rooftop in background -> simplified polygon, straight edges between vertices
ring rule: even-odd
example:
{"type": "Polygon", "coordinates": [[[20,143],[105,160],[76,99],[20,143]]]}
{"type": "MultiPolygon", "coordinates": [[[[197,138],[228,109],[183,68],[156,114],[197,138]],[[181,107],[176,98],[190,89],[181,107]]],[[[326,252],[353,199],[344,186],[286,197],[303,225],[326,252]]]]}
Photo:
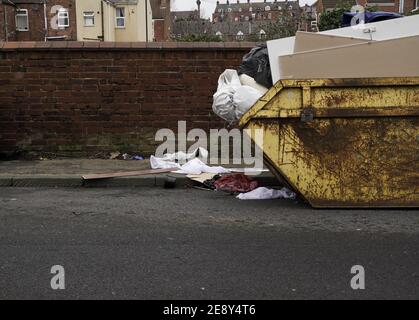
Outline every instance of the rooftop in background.
{"type": "Polygon", "coordinates": [[[115,4],[137,4],[138,2],[138,0],[107,0],[107,1],[112,3],[115,4]]]}
{"type": "Polygon", "coordinates": [[[227,1],[224,3],[217,1],[217,4],[215,12],[218,12],[218,10],[225,10],[225,12],[229,12],[229,9],[234,12],[249,11],[251,8],[253,12],[258,10],[263,11],[269,7],[267,11],[272,10],[280,10],[284,9],[288,5],[295,6],[299,6],[299,0],[291,1],[280,1],[274,0],[276,1],[256,2],[248,1],[247,3],[239,2],[234,2],[227,1]]]}

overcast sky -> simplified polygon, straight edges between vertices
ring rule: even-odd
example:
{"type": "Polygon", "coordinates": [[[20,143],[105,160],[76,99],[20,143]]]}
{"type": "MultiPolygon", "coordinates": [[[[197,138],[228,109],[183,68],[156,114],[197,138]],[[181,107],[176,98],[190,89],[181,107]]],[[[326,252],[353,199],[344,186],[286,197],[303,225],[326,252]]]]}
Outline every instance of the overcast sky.
{"type": "MultiPolygon", "coordinates": [[[[172,11],[182,11],[193,10],[197,8],[196,4],[196,0],[171,0],[172,11]]],[[[209,18],[214,11],[216,4],[217,0],[201,0],[202,4],[201,5],[202,17],[209,18]]],[[[300,5],[309,4],[313,3],[316,0],[300,0],[300,5]]],[[[251,0],[251,2],[262,2],[265,0],[251,0]]],[[[235,3],[237,0],[230,0],[230,3],[235,3]]],[[[248,1],[246,0],[240,0],[240,2],[245,3],[248,1]]],[[[221,3],[226,3],[226,0],[220,0],[221,3]]]]}

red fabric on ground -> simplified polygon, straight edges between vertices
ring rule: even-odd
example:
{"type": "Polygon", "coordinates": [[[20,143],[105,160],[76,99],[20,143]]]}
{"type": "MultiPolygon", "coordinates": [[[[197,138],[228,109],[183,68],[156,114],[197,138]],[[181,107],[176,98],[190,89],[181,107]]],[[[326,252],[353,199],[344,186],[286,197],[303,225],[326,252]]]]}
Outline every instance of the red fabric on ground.
{"type": "Polygon", "coordinates": [[[243,193],[252,191],[258,187],[258,182],[251,179],[247,176],[241,173],[231,174],[225,175],[216,181],[214,185],[217,189],[222,191],[235,193],[238,192],[243,193]]]}

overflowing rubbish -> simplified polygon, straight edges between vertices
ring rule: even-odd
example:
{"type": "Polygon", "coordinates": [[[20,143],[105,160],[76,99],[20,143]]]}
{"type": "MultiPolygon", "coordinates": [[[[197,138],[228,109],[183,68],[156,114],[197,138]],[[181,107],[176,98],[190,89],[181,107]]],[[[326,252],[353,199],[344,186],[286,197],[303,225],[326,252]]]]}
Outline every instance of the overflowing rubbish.
{"type": "Polygon", "coordinates": [[[243,57],[243,61],[241,66],[239,67],[238,71],[238,75],[245,74],[251,77],[259,84],[267,88],[272,87],[273,83],[267,45],[261,45],[254,48],[247,54],[243,57]]]}
{"type": "Polygon", "coordinates": [[[243,74],[239,76],[240,81],[243,86],[248,86],[258,90],[263,96],[269,89],[259,84],[251,77],[245,74],[243,74]]]}
{"type": "Polygon", "coordinates": [[[214,182],[214,185],[217,190],[219,190],[231,193],[235,193],[240,192],[240,193],[252,191],[258,187],[258,182],[241,173],[234,173],[232,174],[225,175],[221,177],[221,178],[214,182]]]}
{"type": "Polygon", "coordinates": [[[132,157],[132,160],[140,161],[144,160],[144,157],[137,155],[136,155],[132,157]]]}
{"type": "Polygon", "coordinates": [[[266,188],[267,187],[260,187],[258,188],[246,193],[242,193],[237,196],[238,199],[243,200],[261,200],[278,199],[282,198],[283,199],[294,199],[296,198],[296,194],[292,191],[286,188],[285,187],[279,190],[266,188]]]}
{"type": "Polygon", "coordinates": [[[233,123],[242,117],[242,115],[250,109],[262,95],[258,90],[249,86],[242,85],[238,74],[236,70],[227,69],[221,74],[219,78],[217,91],[213,97],[213,104],[212,108],[215,114],[228,122],[233,123]]]}
{"type": "MultiPolygon", "coordinates": [[[[413,15],[400,18],[370,23],[362,25],[352,26],[324,31],[316,33],[306,32],[297,32],[296,36],[269,41],[267,43],[273,81],[275,83],[280,80],[287,79],[287,75],[282,73],[282,64],[292,60],[301,53],[307,54],[311,50],[322,50],[346,46],[340,50],[346,50],[352,47],[349,43],[359,40],[370,42],[390,41],[390,47],[398,48],[396,43],[391,43],[392,40],[404,38],[415,37],[419,35],[419,15],[413,15]],[[299,40],[304,40],[303,45],[298,44],[299,40]],[[304,34],[304,38],[299,36],[304,34]]],[[[392,54],[393,59],[389,63],[383,63],[380,55],[386,51],[371,52],[367,51],[361,53],[354,47],[357,57],[362,56],[362,60],[368,65],[367,69],[377,70],[382,69],[386,70],[389,67],[393,69],[398,67],[393,62],[404,62],[409,65],[415,60],[412,54],[418,50],[410,50],[406,52],[406,48],[399,48],[397,55],[392,54]],[[400,51],[406,54],[411,54],[409,58],[399,56],[400,51]],[[394,59],[395,55],[398,59],[394,59]]],[[[333,59],[326,59],[320,62],[313,56],[310,57],[306,56],[304,61],[310,61],[310,63],[297,67],[303,72],[306,65],[320,69],[333,70],[337,67],[339,68],[341,62],[333,59]]],[[[345,65],[354,70],[365,72],[364,67],[353,62],[349,63],[345,61],[345,65]]],[[[339,78],[345,77],[343,74],[338,75],[339,78]]],[[[348,53],[347,57],[353,58],[348,53]]],[[[353,61],[359,62],[359,60],[353,59],[353,61]]],[[[357,78],[363,77],[358,75],[357,78]]]]}

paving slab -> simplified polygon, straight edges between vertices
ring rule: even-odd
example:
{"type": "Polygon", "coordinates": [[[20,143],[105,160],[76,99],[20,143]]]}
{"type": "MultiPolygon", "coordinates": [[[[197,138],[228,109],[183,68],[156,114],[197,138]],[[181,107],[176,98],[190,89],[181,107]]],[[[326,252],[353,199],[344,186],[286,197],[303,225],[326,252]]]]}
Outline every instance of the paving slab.
{"type": "MultiPolygon", "coordinates": [[[[184,175],[172,173],[154,174],[150,175],[92,180],[83,180],[82,176],[87,174],[100,173],[110,173],[132,171],[136,171],[150,169],[150,164],[148,160],[139,161],[123,160],[81,159],[63,159],[59,160],[19,161],[0,161],[0,187],[32,187],[36,188],[47,187],[62,187],[75,188],[79,187],[96,188],[127,187],[164,187],[168,178],[176,178],[176,187],[182,187],[194,184],[184,175]]],[[[270,172],[264,172],[261,175],[253,176],[261,185],[268,186],[276,186],[280,184],[270,172]]]]}

